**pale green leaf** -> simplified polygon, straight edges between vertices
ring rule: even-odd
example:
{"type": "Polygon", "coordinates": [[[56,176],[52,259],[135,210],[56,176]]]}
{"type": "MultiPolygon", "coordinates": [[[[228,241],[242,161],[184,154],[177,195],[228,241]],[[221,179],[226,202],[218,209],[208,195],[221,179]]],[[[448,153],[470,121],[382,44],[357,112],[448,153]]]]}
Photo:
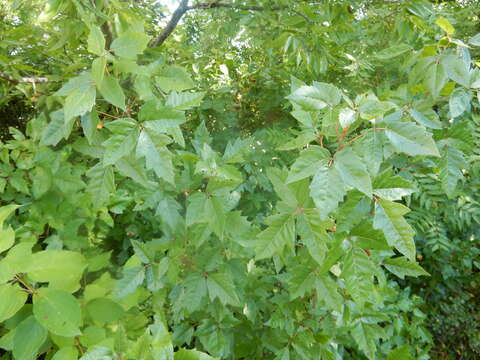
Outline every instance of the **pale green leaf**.
{"type": "Polygon", "coordinates": [[[75,117],[80,116],[91,110],[95,103],[96,95],[96,90],[93,84],[91,86],[85,89],[81,88],[75,90],[65,99],[64,112],[65,120],[66,122],[75,117]]]}
{"type": "Polygon", "coordinates": [[[470,38],[469,43],[472,45],[476,46],[480,46],[480,33],[479,33],[474,36],[470,38]]]}
{"type": "Polygon", "coordinates": [[[406,52],[411,50],[410,46],[406,44],[397,44],[399,45],[394,45],[388,48],[382,50],[378,53],[376,55],[377,58],[384,60],[392,59],[393,58],[401,55],[405,53],[406,52]]]}
{"type": "Polygon", "coordinates": [[[26,301],[28,296],[26,292],[21,290],[19,286],[15,284],[4,284],[0,286],[0,322],[10,318],[18,312],[22,308],[26,301]]]}
{"type": "Polygon", "coordinates": [[[94,54],[98,55],[102,55],[105,51],[105,39],[101,30],[98,26],[91,26],[90,28],[90,32],[87,41],[87,47],[88,51],[94,54]]]}
{"type": "Polygon", "coordinates": [[[45,129],[43,130],[40,145],[46,146],[50,145],[55,146],[61,141],[64,136],[64,118],[61,112],[58,111],[50,114],[51,120],[45,129]]]}
{"type": "Polygon", "coordinates": [[[110,76],[106,76],[103,80],[98,87],[100,92],[104,99],[113,105],[120,108],[124,111],[126,109],[125,104],[125,96],[117,78],[110,76]]]}
{"type": "Polygon", "coordinates": [[[412,122],[387,122],[387,130],[384,131],[394,149],[398,152],[413,156],[420,155],[425,155],[438,156],[440,155],[432,136],[422,127],[412,122]]]}
{"type": "Polygon", "coordinates": [[[141,131],[136,148],[136,153],[137,157],[145,157],[147,169],[153,170],[157,176],[172,184],[174,183],[174,170],[172,160],[172,155],[168,149],[160,142],[157,147],[158,138],[155,134],[144,129],[141,131]]]}
{"type": "Polygon", "coordinates": [[[469,91],[462,88],[457,88],[451,93],[449,100],[449,104],[450,114],[453,118],[457,117],[461,115],[470,108],[470,102],[472,99],[472,93],[469,91]]]}
{"type": "Polygon", "coordinates": [[[202,100],[205,95],[205,92],[197,92],[193,93],[189,92],[185,92],[177,93],[176,91],[172,91],[168,96],[166,101],[166,105],[178,110],[187,110],[201,105],[202,100]]]}
{"type": "Polygon", "coordinates": [[[339,121],[342,128],[344,129],[348,128],[357,120],[358,116],[357,112],[347,107],[348,108],[342,108],[339,113],[339,121]]]}
{"type": "Polygon", "coordinates": [[[373,185],[373,193],[379,197],[388,200],[401,200],[405,196],[409,195],[416,191],[413,185],[407,180],[399,176],[394,176],[391,169],[385,171],[376,178],[373,185]]]}
{"type": "Polygon", "coordinates": [[[77,252],[62,250],[47,250],[35,253],[31,258],[27,271],[26,271],[31,279],[38,282],[49,282],[51,288],[74,292],[79,288],[79,282],[82,276],[84,270],[88,265],[83,255],[77,252]]]}
{"type": "Polygon", "coordinates": [[[441,129],[442,125],[437,114],[434,110],[431,109],[427,111],[422,111],[422,112],[415,109],[410,109],[409,112],[412,118],[420,124],[425,126],[426,127],[434,129],[441,129]]]}
{"type": "Polygon", "coordinates": [[[286,181],[287,184],[293,182],[301,180],[308,177],[312,176],[316,173],[318,168],[322,166],[326,166],[330,157],[329,151],[319,146],[313,145],[302,151],[292,166],[286,181]]]}
{"type": "Polygon", "coordinates": [[[88,192],[92,194],[92,198],[95,209],[99,207],[107,202],[111,195],[115,190],[115,181],[113,168],[109,166],[104,167],[101,163],[98,163],[85,174],[90,178],[90,180],[87,186],[88,192]]]}
{"type": "Polygon", "coordinates": [[[37,359],[37,355],[40,348],[47,339],[48,333],[46,329],[38,323],[36,319],[32,316],[29,316],[17,326],[13,339],[13,348],[12,352],[15,360],[33,360],[37,359]]]}
{"type": "Polygon", "coordinates": [[[119,299],[123,298],[132,293],[143,283],[145,276],[145,270],[143,266],[138,266],[123,270],[123,277],[117,281],[116,286],[114,293],[115,298],[119,299]]]}
{"type": "Polygon", "coordinates": [[[187,90],[193,88],[195,84],[188,73],[184,68],[177,66],[168,66],[156,79],[156,83],[162,90],[166,92],[172,91],[182,91],[187,90]]]}
{"type": "Polygon", "coordinates": [[[51,332],[57,335],[69,337],[80,335],[81,333],[79,328],[81,324],[81,310],[80,305],[74,296],[62,290],[42,288],[33,296],[33,312],[36,319],[39,323],[51,332]]]}
{"type": "Polygon", "coordinates": [[[137,143],[137,136],[136,131],[132,131],[132,133],[128,135],[114,135],[109,138],[101,144],[105,147],[105,150],[103,160],[103,165],[106,166],[114,164],[124,157],[131,154],[134,150],[137,143]]]}
{"type": "Polygon", "coordinates": [[[77,360],[78,358],[78,350],[74,347],[69,346],[71,347],[63,347],[60,349],[53,355],[52,360],[77,360]]]}
{"type": "Polygon", "coordinates": [[[195,350],[180,349],[180,350],[175,352],[174,356],[174,360],[215,360],[215,358],[214,358],[203,352],[202,352],[195,350]]]}
{"type": "Polygon", "coordinates": [[[365,166],[362,161],[354,151],[349,147],[348,147],[336,153],[334,157],[335,160],[334,165],[338,172],[342,178],[344,183],[352,187],[357,189],[369,197],[372,197],[372,186],[370,176],[365,166]]]}
{"type": "Polygon", "coordinates": [[[451,35],[454,34],[455,30],[451,23],[445,18],[443,17],[439,17],[435,22],[447,35],[451,35]]]}
{"type": "Polygon", "coordinates": [[[149,36],[141,32],[130,29],[123,33],[111,43],[111,50],[113,50],[117,56],[122,57],[128,59],[136,59],[137,55],[141,54],[147,46],[149,40],[149,36]]]}
{"type": "Polygon", "coordinates": [[[0,223],[0,253],[6,250],[7,250],[14,245],[15,239],[15,232],[11,226],[8,226],[8,227],[4,229],[0,223]]]}
{"type": "Polygon", "coordinates": [[[425,77],[424,79],[424,83],[426,87],[432,95],[435,100],[439,96],[440,92],[446,84],[448,79],[447,74],[445,68],[443,64],[434,62],[434,63],[430,64],[426,71],[425,77]]]}
{"type": "Polygon", "coordinates": [[[447,72],[449,78],[454,81],[463,86],[468,88],[470,84],[470,72],[468,66],[462,58],[452,55],[444,57],[442,62],[444,65],[447,72]]]}

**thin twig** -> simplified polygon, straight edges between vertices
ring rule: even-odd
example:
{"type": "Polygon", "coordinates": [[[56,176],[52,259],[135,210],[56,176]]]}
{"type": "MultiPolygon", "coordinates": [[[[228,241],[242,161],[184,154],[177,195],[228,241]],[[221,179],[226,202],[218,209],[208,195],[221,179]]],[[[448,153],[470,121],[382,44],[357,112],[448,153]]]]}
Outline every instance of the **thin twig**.
{"type": "Polygon", "coordinates": [[[51,80],[45,77],[22,77],[18,79],[11,76],[5,73],[1,72],[0,73],[0,78],[1,78],[16,84],[21,83],[45,83],[53,80],[51,80]]]}

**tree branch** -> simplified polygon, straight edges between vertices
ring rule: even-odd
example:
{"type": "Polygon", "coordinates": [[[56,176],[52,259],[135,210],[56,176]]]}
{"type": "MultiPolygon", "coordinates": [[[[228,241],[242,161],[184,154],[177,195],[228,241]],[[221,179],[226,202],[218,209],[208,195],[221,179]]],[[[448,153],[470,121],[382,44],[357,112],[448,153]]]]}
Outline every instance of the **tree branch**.
{"type": "Polygon", "coordinates": [[[0,78],[16,84],[21,83],[45,83],[50,81],[52,81],[45,77],[23,77],[19,79],[13,77],[5,73],[1,72],[0,73],[0,78]]]}
{"type": "Polygon", "coordinates": [[[271,11],[279,10],[287,8],[287,6],[274,6],[270,7],[256,6],[244,6],[226,3],[216,2],[209,3],[201,3],[186,7],[188,10],[203,9],[225,8],[229,8],[238,10],[251,11],[258,11],[273,10],[271,11]]]}
{"type": "MultiPolygon", "coordinates": [[[[225,8],[246,11],[274,11],[289,8],[286,6],[273,6],[269,7],[257,6],[245,6],[226,3],[218,2],[200,3],[189,6],[188,4],[189,0],[182,0],[178,8],[174,12],[168,23],[161,33],[148,45],[151,47],[161,46],[163,43],[173,31],[185,13],[191,10],[225,8]]],[[[309,20],[305,15],[295,12],[301,16],[309,20]]]]}
{"type": "Polygon", "coordinates": [[[179,6],[174,12],[170,20],[167,25],[159,35],[150,43],[149,47],[155,47],[161,45],[166,39],[173,31],[182,17],[189,9],[188,4],[189,0],[182,0],[179,6]]]}

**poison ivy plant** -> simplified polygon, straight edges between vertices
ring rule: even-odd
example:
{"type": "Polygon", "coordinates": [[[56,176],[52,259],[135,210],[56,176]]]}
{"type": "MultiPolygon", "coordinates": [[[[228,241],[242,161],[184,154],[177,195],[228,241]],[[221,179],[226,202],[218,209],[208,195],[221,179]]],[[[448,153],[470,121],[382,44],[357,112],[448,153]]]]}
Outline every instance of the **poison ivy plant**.
{"type": "MultiPolygon", "coordinates": [[[[0,9],[6,20],[0,27],[1,92],[9,99],[26,96],[34,110],[21,129],[12,128],[0,151],[0,330],[0,343],[5,359],[317,359],[427,359],[434,342],[428,330],[428,301],[411,292],[427,284],[430,289],[457,269],[424,265],[424,257],[447,249],[463,249],[462,230],[476,245],[478,216],[477,178],[480,71],[478,67],[478,35],[457,31],[456,12],[426,1],[386,2],[380,4],[371,1],[315,3],[280,0],[273,3],[242,1],[204,3],[182,0],[170,18],[167,9],[154,1],[135,1],[33,0],[26,2],[7,1],[0,9]]],[[[478,252],[472,250],[468,257],[457,261],[472,278],[479,267],[478,252]]]]}

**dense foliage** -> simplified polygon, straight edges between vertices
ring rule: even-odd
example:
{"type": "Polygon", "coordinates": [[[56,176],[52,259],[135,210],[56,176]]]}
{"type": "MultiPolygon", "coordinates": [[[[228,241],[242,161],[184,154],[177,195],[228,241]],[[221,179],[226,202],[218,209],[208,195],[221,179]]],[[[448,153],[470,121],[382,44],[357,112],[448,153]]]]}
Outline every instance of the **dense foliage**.
{"type": "Polygon", "coordinates": [[[0,3],[0,113],[4,122],[0,160],[0,358],[21,360],[196,359],[472,359],[480,357],[479,317],[480,127],[480,27],[477,1],[297,1],[177,1],[173,12],[158,0],[6,0],[0,3]]]}

